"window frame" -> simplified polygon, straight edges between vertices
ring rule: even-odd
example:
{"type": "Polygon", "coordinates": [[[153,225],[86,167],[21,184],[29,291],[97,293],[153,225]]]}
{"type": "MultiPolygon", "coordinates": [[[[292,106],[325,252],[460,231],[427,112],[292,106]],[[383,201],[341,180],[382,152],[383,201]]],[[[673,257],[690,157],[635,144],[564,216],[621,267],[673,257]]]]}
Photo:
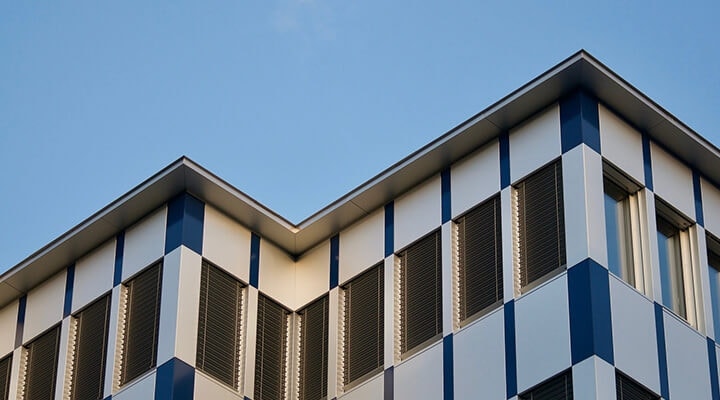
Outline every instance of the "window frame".
{"type": "Polygon", "coordinates": [[[102,345],[102,352],[100,364],[100,372],[99,389],[100,399],[104,399],[104,386],[107,363],[107,354],[109,346],[109,339],[110,323],[112,308],[112,298],[111,293],[107,293],[93,300],[93,301],[72,315],[70,321],[71,341],[71,345],[68,350],[69,355],[68,360],[71,367],[72,375],[69,381],[69,386],[68,390],[70,399],[75,399],[77,395],[76,391],[79,381],[84,382],[87,378],[78,376],[79,369],[78,365],[80,358],[85,354],[82,350],[83,344],[80,342],[84,336],[82,333],[83,327],[83,318],[93,307],[100,306],[101,302],[105,301],[104,328],[104,342],[102,345]]]}
{"type": "MultiPolygon", "coordinates": [[[[283,400],[289,399],[291,392],[292,375],[291,360],[292,345],[291,341],[292,337],[291,332],[292,327],[293,313],[272,298],[259,291],[258,297],[256,346],[255,366],[254,377],[254,394],[253,399],[258,400],[263,400],[263,393],[258,391],[264,386],[263,367],[266,363],[265,357],[264,345],[261,345],[260,341],[266,338],[265,334],[266,330],[264,322],[274,322],[266,320],[265,304],[275,309],[269,311],[277,311],[281,316],[282,322],[279,330],[281,335],[280,340],[281,349],[279,351],[280,365],[278,365],[280,382],[282,386],[279,391],[283,400]],[[263,309],[261,313],[261,306],[263,309]]],[[[268,365],[272,365],[271,361],[268,365]]]]}
{"type": "MultiPolygon", "coordinates": [[[[21,355],[21,369],[18,386],[22,387],[23,399],[28,399],[32,393],[29,392],[31,388],[31,379],[34,375],[33,370],[34,365],[33,355],[34,345],[39,346],[39,341],[46,339],[47,335],[54,334],[56,335],[52,370],[50,388],[50,393],[54,398],[57,387],[57,376],[59,368],[59,355],[62,333],[60,323],[37,335],[22,346],[21,355]]],[[[48,365],[44,362],[39,365],[44,368],[48,365]]]]}
{"type": "Polygon", "coordinates": [[[314,300],[296,312],[295,317],[298,335],[297,340],[297,396],[298,400],[317,400],[326,399],[328,394],[328,382],[329,376],[328,372],[329,362],[329,294],[326,294],[314,300]],[[310,375],[308,377],[308,372],[312,373],[311,365],[307,364],[310,357],[312,361],[317,361],[316,352],[308,351],[308,347],[316,347],[321,346],[320,365],[319,367],[320,377],[310,375]],[[322,326],[321,330],[322,338],[318,338],[317,332],[314,331],[318,326],[308,323],[307,319],[312,318],[316,320],[318,311],[322,313],[322,326]],[[305,393],[306,387],[314,385],[318,378],[320,382],[319,388],[321,397],[317,398],[308,397],[311,395],[305,393]],[[311,343],[307,340],[314,341],[311,343]],[[315,342],[319,340],[320,343],[315,342]]]}
{"type": "Polygon", "coordinates": [[[709,284],[711,307],[711,313],[713,320],[713,324],[714,338],[720,338],[720,239],[719,239],[707,232],[706,233],[707,263],[709,284]]]}

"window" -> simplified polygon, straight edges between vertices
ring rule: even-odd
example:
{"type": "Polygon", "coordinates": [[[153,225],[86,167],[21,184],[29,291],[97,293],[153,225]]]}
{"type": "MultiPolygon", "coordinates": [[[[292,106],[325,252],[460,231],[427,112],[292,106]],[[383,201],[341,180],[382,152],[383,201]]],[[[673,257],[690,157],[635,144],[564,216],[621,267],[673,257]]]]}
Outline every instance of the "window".
{"type": "Polygon", "coordinates": [[[120,374],[120,385],[124,385],[155,367],[157,351],[162,274],[162,263],[157,263],[142,272],[121,286],[121,320],[123,328],[122,359],[120,374]]]}
{"type": "Polygon", "coordinates": [[[103,394],[110,309],[110,296],[106,295],[85,308],[71,319],[71,330],[72,346],[70,350],[72,362],[72,380],[70,384],[70,398],[86,400],[95,399],[103,399],[103,394]]]}
{"type": "Polygon", "coordinates": [[[565,268],[566,259],[563,205],[562,174],[561,163],[557,161],[534,173],[515,186],[513,192],[513,207],[515,243],[514,254],[519,280],[516,290],[520,293],[527,291],[565,268]]]}
{"type": "Polygon", "coordinates": [[[244,285],[219,268],[203,260],[201,275],[200,301],[198,321],[198,331],[196,361],[197,368],[239,391],[240,373],[241,347],[243,332],[243,328],[241,315],[244,291],[244,285]]]}
{"type": "Polygon", "coordinates": [[[289,312],[267,297],[261,294],[258,299],[256,357],[254,395],[254,400],[280,400],[288,398],[287,387],[288,360],[289,312]]]}
{"type": "Polygon", "coordinates": [[[352,280],[340,289],[340,298],[342,329],[341,337],[342,343],[342,364],[339,370],[343,373],[342,382],[346,389],[350,388],[353,384],[382,371],[384,363],[384,265],[380,263],[352,280]]]}
{"type": "Polygon", "coordinates": [[[708,266],[712,309],[715,338],[720,339],[720,241],[709,236],[707,237],[708,259],[708,266]]]}
{"type": "Polygon", "coordinates": [[[542,383],[534,388],[518,396],[518,400],[572,400],[573,396],[572,375],[570,371],[567,371],[542,383]]]}
{"type": "Polygon", "coordinates": [[[23,389],[23,394],[19,397],[25,400],[42,400],[55,398],[56,378],[58,363],[58,354],[60,339],[60,327],[57,326],[38,337],[24,347],[23,352],[23,367],[21,367],[21,379],[19,384],[23,389]]]}
{"type": "Polygon", "coordinates": [[[502,304],[503,296],[502,251],[500,201],[499,195],[480,205],[455,221],[455,241],[457,285],[457,302],[459,323],[467,322],[470,317],[477,315],[482,315],[483,311],[502,304]]]}
{"type": "Polygon", "coordinates": [[[400,283],[399,293],[400,319],[400,331],[399,342],[400,358],[407,357],[430,342],[439,338],[442,334],[441,252],[440,233],[436,231],[413,244],[397,255],[398,265],[395,272],[400,275],[395,280],[400,283]]]}
{"type": "Polygon", "coordinates": [[[325,296],[298,312],[300,357],[299,358],[299,384],[298,391],[300,400],[316,400],[325,399],[327,395],[328,369],[328,296],[325,296]]]}
{"type": "Polygon", "coordinates": [[[618,400],[659,400],[660,397],[651,392],[644,387],[633,380],[618,372],[616,372],[616,392],[618,400]]]}
{"type": "Polygon", "coordinates": [[[8,400],[9,396],[10,379],[12,360],[12,354],[0,360],[0,400],[8,400]]]}

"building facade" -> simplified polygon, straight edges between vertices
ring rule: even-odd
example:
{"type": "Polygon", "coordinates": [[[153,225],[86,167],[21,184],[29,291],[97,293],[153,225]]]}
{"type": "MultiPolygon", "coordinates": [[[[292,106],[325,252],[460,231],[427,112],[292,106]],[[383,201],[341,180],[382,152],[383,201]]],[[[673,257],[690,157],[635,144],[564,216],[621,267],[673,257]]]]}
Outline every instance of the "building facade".
{"type": "Polygon", "coordinates": [[[349,399],[720,399],[718,362],[720,319],[720,151],[583,50],[295,226],[187,158],[183,157],[0,276],[0,399],[349,399]]]}

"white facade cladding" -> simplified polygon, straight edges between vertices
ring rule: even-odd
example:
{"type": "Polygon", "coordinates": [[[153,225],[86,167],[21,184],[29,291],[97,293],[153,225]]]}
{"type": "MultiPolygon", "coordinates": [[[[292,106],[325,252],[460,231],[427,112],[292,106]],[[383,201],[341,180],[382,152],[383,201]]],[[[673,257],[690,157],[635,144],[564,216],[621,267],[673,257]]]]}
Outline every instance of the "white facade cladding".
{"type": "Polygon", "coordinates": [[[0,276],[0,399],[347,399],[655,399],[720,399],[718,367],[720,311],[720,152],[586,53],[582,51],[301,223],[292,224],[184,157],[0,276]],[[100,334],[83,336],[85,326],[100,334]],[[95,370],[83,367],[102,359],[95,370]]]}

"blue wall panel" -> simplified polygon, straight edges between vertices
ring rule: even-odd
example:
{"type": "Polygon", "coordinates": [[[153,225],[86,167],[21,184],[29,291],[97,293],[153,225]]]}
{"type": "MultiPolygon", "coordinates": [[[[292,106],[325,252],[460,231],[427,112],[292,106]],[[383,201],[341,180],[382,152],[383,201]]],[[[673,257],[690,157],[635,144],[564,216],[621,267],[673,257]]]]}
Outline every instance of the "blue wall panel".
{"type": "Polygon", "coordinates": [[[185,246],[199,254],[202,254],[204,214],[204,203],[186,192],[171,200],[168,204],[167,227],[166,233],[165,254],[169,253],[173,250],[181,245],[185,246]]]}

